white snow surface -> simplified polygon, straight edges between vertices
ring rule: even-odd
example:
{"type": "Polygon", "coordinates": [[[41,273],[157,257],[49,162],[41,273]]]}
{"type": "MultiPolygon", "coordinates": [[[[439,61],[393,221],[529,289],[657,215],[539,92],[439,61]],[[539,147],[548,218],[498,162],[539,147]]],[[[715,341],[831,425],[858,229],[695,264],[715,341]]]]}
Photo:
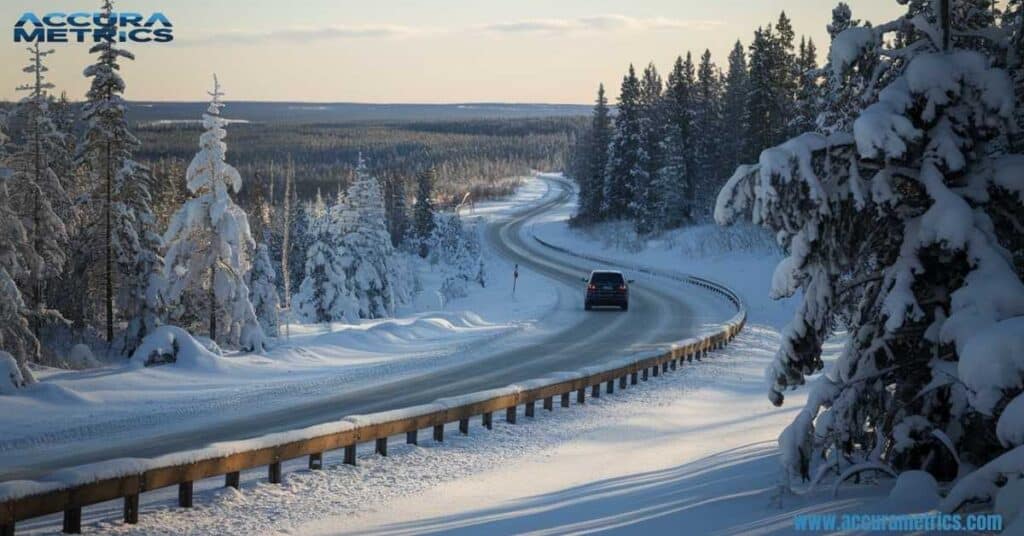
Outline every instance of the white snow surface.
{"type": "MultiPolygon", "coordinates": [[[[539,323],[557,322],[557,294],[546,279],[521,280],[514,299],[510,299],[512,278],[496,278],[484,288],[470,285],[469,295],[440,305],[436,297],[442,281],[429,265],[414,266],[424,287],[413,304],[399,308],[395,318],[328,324],[281,324],[281,334],[264,353],[225,352],[224,356],[215,356],[187,338],[182,339],[191,349],[182,363],[143,368],[134,360],[87,370],[36,369],[37,383],[16,390],[0,388],[0,470],[46,461],[53,453],[66,453],[71,449],[95,449],[121,439],[207,428],[227,420],[332,396],[342,389],[367,386],[432,369],[476,359],[532,342],[540,334],[539,323]]],[[[550,193],[544,188],[526,189],[508,200],[478,204],[470,218],[500,218],[534,204],[550,193]]],[[[488,270],[510,274],[513,268],[484,246],[488,270]]],[[[163,328],[150,339],[151,346],[169,346],[172,328],[163,328]]],[[[147,355],[153,348],[139,350],[147,355]]]]}

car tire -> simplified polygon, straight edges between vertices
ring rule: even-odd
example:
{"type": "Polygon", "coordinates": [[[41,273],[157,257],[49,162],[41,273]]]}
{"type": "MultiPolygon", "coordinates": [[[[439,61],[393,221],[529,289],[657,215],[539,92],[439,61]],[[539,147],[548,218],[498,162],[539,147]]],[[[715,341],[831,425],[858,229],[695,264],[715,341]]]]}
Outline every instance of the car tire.
{"type": "Polygon", "coordinates": [[[588,302],[587,304],[586,302],[584,307],[586,311],[588,311],[592,310],[592,305],[588,302]]]}
{"type": "Polygon", "coordinates": [[[621,310],[624,311],[628,311],[629,307],[628,303],[626,303],[621,306],[621,310]]]}

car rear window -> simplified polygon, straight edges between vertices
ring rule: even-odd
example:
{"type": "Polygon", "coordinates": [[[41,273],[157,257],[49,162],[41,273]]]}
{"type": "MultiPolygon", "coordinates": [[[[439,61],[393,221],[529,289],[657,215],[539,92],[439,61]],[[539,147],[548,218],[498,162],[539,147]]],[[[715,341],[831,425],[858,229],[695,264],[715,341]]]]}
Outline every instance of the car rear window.
{"type": "Polygon", "coordinates": [[[621,274],[617,273],[593,273],[591,279],[591,283],[597,285],[610,285],[617,286],[623,284],[623,278],[621,274]]]}

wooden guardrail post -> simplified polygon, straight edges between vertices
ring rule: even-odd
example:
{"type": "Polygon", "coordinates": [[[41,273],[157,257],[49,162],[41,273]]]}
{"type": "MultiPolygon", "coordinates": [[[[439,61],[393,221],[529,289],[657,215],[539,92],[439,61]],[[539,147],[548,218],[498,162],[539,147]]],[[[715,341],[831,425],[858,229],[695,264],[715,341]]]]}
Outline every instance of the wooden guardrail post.
{"type": "Polygon", "coordinates": [[[548,411],[553,411],[553,397],[546,397],[544,400],[543,405],[544,409],[548,411]]]}
{"type": "Polygon", "coordinates": [[[63,525],[62,532],[66,534],[81,534],[81,506],[73,506],[64,510],[63,519],[63,525]]]}
{"type": "Polygon", "coordinates": [[[649,375],[648,369],[649,368],[645,367],[642,371],[642,380],[644,381],[648,381],[649,375]]]}
{"type": "Polygon", "coordinates": [[[659,373],[660,365],[656,364],[655,365],[651,367],[651,369],[653,377],[658,377],[659,373]]]}
{"type": "Polygon", "coordinates": [[[356,443],[348,446],[344,447],[344,458],[343,463],[349,465],[356,465],[356,443]]]}
{"type": "Polygon", "coordinates": [[[619,378],[619,388],[621,389],[625,389],[627,385],[627,375],[624,375],[619,378]]]}
{"type": "Polygon", "coordinates": [[[137,524],[139,516],[139,493],[124,496],[123,513],[123,521],[127,524],[137,524]]]}
{"type": "Polygon", "coordinates": [[[673,358],[670,363],[670,367],[672,371],[678,370],[677,369],[677,363],[678,359],[674,358],[673,358]]]}
{"type": "Polygon", "coordinates": [[[517,406],[512,406],[506,409],[506,421],[510,424],[516,424],[517,414],[517,406]]]}
{"type": "Polygon", "coordinates": [[[459,424],[459,430],[462,435],[469,435],[469,418],[463,418],[465,419],[460,419],[459,424]]]}
{"type": "Polygon", "coordinates": [[[532,419],[535,415],[535,401],[530,401],[525,404],[525,416],[532,419]]]}
{"type": "Polygon", "coordinates": [[[565,408],[569,407],[570,403],[570,393],[566,392],[561,395],[561,407],[565,408]]]}
{"type": "Polygon", "coordinates": [[[225,487],[230,487],[235,489],[239,489],[240,485],[240,472],[236,471],[234,472],[230,472],[225,475],[225,487]]]}
{"type": "Polygon", "coordinates": [[[606,383],[606,392],[611,395],[614,391],[614,380],[608,380],[606,383]]]}
{"type": "Polygon", "coordinates": [[[413,430],[406,433],[406,444],[418,445],[418,430],[413,430]]]}
{"type": "Polygon", "coordinates": [[[631,385],[637,385],[638,381],[638,373],[634,371],[634,372],[631,373],[631,376],[630,381],[631,385]]]}
{"type": "Polygon", "coordinates": [[[594,398],[599,398],[600,396],[601,389],[599,383],[597,384],[592,385],[591,390],[591,397],[594,398]]]}
{"type": "Polygon", "coordinates": [[[281,463],[280,461],[275,461],[268,465],[268,479],[269,483],[276,484],[281,483],[282,476],[281,463]]]}
{"type": "Polygon", "coordinates": [[[382,456],[387,457],[387,451],[388,437],[376,438],[375,447],[376,453],[382,456]]]}
{"type": "Polygon", "coordinates": [[[491,412],[487,412],[482,415],[482,422],[483,426],[489,430],[493,430],[493,415],[491,412]]]}
{"type": "Polygon", "coordinates": [[[577,404],[584,404],[585,402],[585,388],[580,388],[577,392],[577,404]]]}
{"type": "Polygon", "coordinates": [[[308,467],[311,470],[321,470],[323,467],[322,453],[309,454],[308,467]]]}
{"type": "Polygon", "coordinates": [[[440,424],[433,427],[433,440],[436,442],[443,442],[444,438],[444,425],[440,424]]]}
{"type": "Polygon", "coordinates": [[[193,484],[192,480],[187,482],[182,482],[179,484],[178,495],[178,506],[184,508],[191,508],[193,505],[193,484]]]}

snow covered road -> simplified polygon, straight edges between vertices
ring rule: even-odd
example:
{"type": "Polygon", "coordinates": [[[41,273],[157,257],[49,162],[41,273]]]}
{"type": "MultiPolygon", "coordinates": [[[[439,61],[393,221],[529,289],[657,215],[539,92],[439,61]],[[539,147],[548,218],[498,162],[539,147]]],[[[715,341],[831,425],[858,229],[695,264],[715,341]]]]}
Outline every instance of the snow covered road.
{"type": "MultiPolygon", "coordinates": [[[[260,385],[259,389],[242,384],[207,392],[198,388],[191,404],[174,404],[169,412],[157,404],[143,404],[123,410],[120,420],[84,415],[84,423],[70,423],[22,436],[23,442],[0,445],[0,480],[29,477],[56,469],[117,457],[146,457],[325,422],[352,414],[386,410],[541,376],[551,371],[570,370],[657,348],[691,335],[732,315],[728,304],[703,292],[640,277],[633,288],[631,312],[605,311],[583,313],[581,278],[593,268],[564,255],[545,251],[523,233],[533,223],[565,209],[571,193],[561,181],[548,179],[531,181],[517,195],[519,207],[527,203],[531,208],[500,207],[486,225],[487,247],[502,257],[493,263],[501,290],[503,277],[511,278],[511,263],[519,263],[521,276],[516,294],[490,292],[489,303],[478,304],[481,318],[508,318],[510,309],[529,316],[514,329],[498,329],[470,315],[426,319],[426,323],[401,318],[385,325],[381,338],[366,337],[364,352],[352,352],[353,340],[344,339],[346,358],[366,361],[342,372],[335,370],[260,385]],[[409,339],[410,345],[381,349],[382,341],[409,336],[409,331],[427,333],[409,339]],[[401,351],[430,355],[430,359],[385,359],[377,355],[401,351]],[[445,329],[433,334],[430,329],[446,319],[456,326],[446,347],[445,329]],[[412,328],[403,331],[402,321],[412,328]]],[[[321,356],[333,350],[335,331],[308,337],[293,353],[321,356]]],[[[78,378],[65,384],[73,389],[84,381],[78,378]]],[[[13,426],[0,442],[15,435],[13,426]]],[[[185,384],[179,390],[184,392],[196,384],[185,384]]],[[[263,358],[272,362],[274,352],[263,358]]],[[[202,383],[200,377],[185,380],[202,383]]]]}

